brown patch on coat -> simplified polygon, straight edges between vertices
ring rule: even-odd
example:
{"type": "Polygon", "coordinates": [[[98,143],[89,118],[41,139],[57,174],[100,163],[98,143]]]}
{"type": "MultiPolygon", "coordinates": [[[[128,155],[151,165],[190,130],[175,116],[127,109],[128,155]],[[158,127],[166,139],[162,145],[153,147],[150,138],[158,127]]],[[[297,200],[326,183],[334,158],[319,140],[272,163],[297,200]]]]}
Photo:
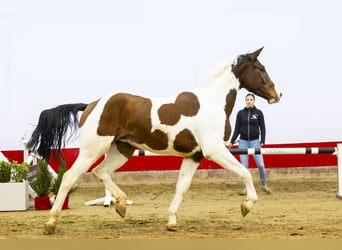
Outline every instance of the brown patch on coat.
{"type": "Polygon", "coordinates": [[[204,157],[202,151],[199,151],[195,153],[192,157],[193,161],[198,162],[200,162],[204,157]]]}
{"type": "Polygon", "coordinates": [[[248,54],[244,55],[240,55],[237,60],[237,63],[233,65],[232,66],[232,70],[231,70],[233,74],[234,74],[236,78],[240,80],[240,85],[241,83],[241,77],[243,72],[248,66],[251,62],[250,58],[248,54]]]}
{"type": "Polygon", "coordinates": [[[80,127],[82,127],[90,113],[91,113],[96,106],[99,100],[95,101],[89,104],[83,112],[80,119],[79,126],[80,127]]]}
{"type": "Polygon", "coordinates": [[[190,92],[181,92],[177,97],[174,103],[163,104],[158,110],[158,114],[161,124],[171,125],[175,125],[179,120],[181,116],[181,115],[188,116],[195,116],[200,108],[200,104],[198,99],[196,95],[190,92]]]}
{"type": "Polygon", "coordinates": [[[237,92],[235,89],[232,89],[226,96],[226,101],[225,110],[224,108],[226,115],[225,127],[224,136],[224,141],[228,141],[231,133],[230,117],[230,115],[234,106],[236,98],[237,92]]]}
{"type": "Polygon", "coordinates": [[[150,99],[125,93],[120,93],[112,96],[105,105],[99,121],[99,125],[97,131],[98,135],[103,136],[115,136],[114,142],[116,142],[120,139],[125,139],[140,144],[145,144],[155,150],[162,150],[168,148],[168,138],[166,134],[160,130],[156,130],[151,133],[152,128],[151,115],[151,111],[152,103],[150,99]]]}
{"type": "Polygon", "coordinates": [[[118,140],[118,141],[115,142],[116,145],[119,152],[125,156],[125,157],[129,159],[133,154],[136,148],[133,146],[129,144],[118,140]]]}
{"type": "Polygon", "coordinates": [[[176,135],[174,143],[174,149],[179,152],[188,153],[192,152],[196,147],[198,145],[196,140],[194,136],[189,129],[184,129],[176,135]]]}

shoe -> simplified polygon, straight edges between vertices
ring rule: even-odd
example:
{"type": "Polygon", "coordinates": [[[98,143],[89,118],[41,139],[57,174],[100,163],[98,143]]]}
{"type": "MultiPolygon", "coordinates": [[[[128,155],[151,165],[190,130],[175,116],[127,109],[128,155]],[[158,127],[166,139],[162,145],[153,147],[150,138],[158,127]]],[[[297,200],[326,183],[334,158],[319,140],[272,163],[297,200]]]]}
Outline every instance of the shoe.
{"type": "Polygon", "coordinates": [[[264,193],[270,195],[272,193],[271,190],[266,186],[268,185],[265,185],[261,187],[261,189],[263,192],[264,193]]]}

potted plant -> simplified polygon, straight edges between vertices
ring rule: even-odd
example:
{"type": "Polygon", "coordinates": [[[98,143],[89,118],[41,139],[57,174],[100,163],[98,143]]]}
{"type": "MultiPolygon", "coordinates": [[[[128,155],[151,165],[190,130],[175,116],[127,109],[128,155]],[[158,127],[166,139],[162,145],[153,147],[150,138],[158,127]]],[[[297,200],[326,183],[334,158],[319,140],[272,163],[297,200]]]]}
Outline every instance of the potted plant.
{"type": "Polygon", "coordinates": [[[11,162],[12,174],[12,179],[15,180],[13,181],[18,183],[21,182],[26,181],[29,167],[30,166],[28,163],[24,162],[20,164],[19,165],[16,161],[12,161],[14,162],[11,162]]]}
{"type": "MultiPolygon", "coordinates": [[[[51,190],[54,195],[55,196],[53,201],[58,193],[63,177],[64,174],[67,170],[65,157],[61,157],[60,164],[56,180],[55,181],[52,186],[52,188],[51,190]]],[[[69,194],[73,191],[71,190],[70,190],[67,195],[63,204],[62,209],[69,209],[69,194]]]]}
{"type": "Polygon", "coordinates": [[[51,174],[48,169],[48,161],[47,163],[44,159],[38,161],[38,167],[39,167],[36,178],[35,179],[32,183],[32,187],[35,192],[36,192],[38,196],[34,198],[35,209],[38,210],[47,210],[51,209],[51,206],[49,194],[50,193],[52,177],[51,174]]]}
{"type": "Polygon", "coordinates": [[[29,206],[29,191],[28,182],[26,181],[29,165],[26,163],[22,163],[20,164],[15,161],[11,162],[5,161],[0,161],[0,211],[8,211],[27,210],[29,206]]]}

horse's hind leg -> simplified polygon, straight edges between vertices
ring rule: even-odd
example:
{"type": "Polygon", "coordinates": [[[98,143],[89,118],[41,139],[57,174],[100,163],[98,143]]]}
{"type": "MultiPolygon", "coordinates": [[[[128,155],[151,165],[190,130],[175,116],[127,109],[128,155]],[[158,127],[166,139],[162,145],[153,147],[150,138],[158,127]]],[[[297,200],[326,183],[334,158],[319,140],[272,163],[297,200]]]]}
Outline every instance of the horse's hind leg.
{"type": "Polygon", "coordinates": [[[189,158],[187,158],[183,160],[180,171],[179,176],[176,187],[176,192],[174,197],[169,208],[169,220],[167,225],[167,229],[171,231],[173,231],[177,230],[177,220],[176,215],[179,207],[183,199],[183,196],[190,186],[193,177],[199,164],[199,163],[189,158]]]}
{"type": "Polygon", "coordinates": [[[50,211],[50,216],[49,221],[45,223],[45,229],[48,234],[54,233],[58,218],[60,214],[62,207],[64,201],[68,193],[72,187],[76,182],[81,175],[86,172],[93,163],[101,156],[101,152],[96,150],[92,151],[93,150],[82,150],[81,148],[79,155],[73,165],[63,176],[62,182],[52,209],[50,211]]]}
{"type": "Polygon", "coordinates": [[[135,147],[123,142],[117,142],[111,145],[110,151],[108,151],[104,160],[100,165],[93,169],[92,173],[96,176],[103,181],[105,188],[108,189],[116,200],[115,207],[118,214],[122,217],[124,217],[126,212],[126,203],[127,197],[125,193],[112,181],[111,175],[114,171],[123,165],[134,153],[135,147]]]}

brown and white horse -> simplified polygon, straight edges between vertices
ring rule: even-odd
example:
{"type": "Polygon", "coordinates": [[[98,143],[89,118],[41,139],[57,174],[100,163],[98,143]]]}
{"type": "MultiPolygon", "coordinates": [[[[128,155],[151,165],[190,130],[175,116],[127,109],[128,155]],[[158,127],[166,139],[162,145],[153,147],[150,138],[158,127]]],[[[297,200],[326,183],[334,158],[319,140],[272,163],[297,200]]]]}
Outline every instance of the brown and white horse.
{"type": "Polygon", "coordinates": [[[216,70],[201,87],[190,91],[186,91],[174,96],[165,98],[147,98],[126,93],[120,93],[109,95],[89,104],[68,104],[44,111],[40,114],[39,122],[28,144],[28,148],[36,152],[44,158],[49,160],[51,147],[57,151],[65,145],[65,134],[70,126],[79,127],[80,152],[74,164],[65,174],[55,202],[50,212],[50,219],[45,224],[46,233],[54,233],[63,202],[68,192],[82,174],[100,157],[105,154],[105,160],[93,170],[94,175],[101,179],[116,200],[116,212],[124,218],[126,211],[126,194],[112,181],[111,174],[128,160],[133,154],[136,148],[140,148],[159,154],[175,155],[184,157],[181,167],[175,195],[169,207],[169,220],[167,224],[167,229],[176,231],[177,225],[176,215],[184,194],[189,187],[195,172],[202,158],[206,158],[237,174],[246,186],[247,198],[241,205],[241,212],[244,217],[252,208],[258,198],[255,189],[251,175],[227,149],[225,145],[230,136],[231,130],[229,118],[235,102],[238,90],[244,88],[267,100],[270,104],[278,102],[281,96],[265,69],[257,58],[263,48],[251,53],[241,55],[231,59],[216,70]],[[83,111],[79,121],[77,117],[77,111],[83,111]]]}

